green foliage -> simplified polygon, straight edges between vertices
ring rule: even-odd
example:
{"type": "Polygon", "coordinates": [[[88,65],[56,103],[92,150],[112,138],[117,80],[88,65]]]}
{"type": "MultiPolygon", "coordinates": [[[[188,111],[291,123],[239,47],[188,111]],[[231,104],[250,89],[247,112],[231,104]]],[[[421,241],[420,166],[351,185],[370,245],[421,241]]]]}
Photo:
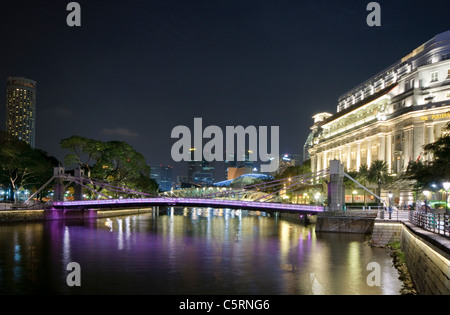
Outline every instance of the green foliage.
{"type": "Polygon", "coordinates": [[[73,136],[60,142],[61,147],[70,151],[65,160],[68,165],[74,164],[86,170],[87,177],[108,182],[115,186],[122,186],[130,188],[134,188],[146,191],[155,191],[159,188],[155,181],[150,178],[150,168],[146,163],[145,158],[130,145],[124,142],[118,141],[103,142],[78,136],[73,136]]]}
{"type": "Polygon", "coordinates": [[[390,176],[388,172],[388,167],[386,162],[381,160],[376,160],[374,161],[373,161],[368,171],[367,175],[367,179],[369,183],[376,184],[378,188],[378,196],[380,196],[381,192],[381,187],[392,182],[392,178],[390,176]]]}
{"type": "Polygon", "coordinates": [[[30,190],[41,187],[52,175],[53,169],[60,162],[55,158],[50,156],[44,151],[31,148],[27,143],[16,138],[8,135],[4,132],[0,132],[0,184],[6,188],[10,188],[12,193],[9,197],[10,200],[14,201],[14,193],[19,190],[25,188],[30,190]]]}
{"type": "Polygon", "coordinates": [[[407,170],[404,175],[405,178],[414,180],[415,182],[414,186],[414,190],[418,191],[423,189],[431,184],[435,177],[434,170],[428,163],[420,160],[419,161],[409,162],[407,170]]]}
{"type": "Polygon", "coordinates": [[[294,166],[288,166],[282,173],[275,176],[276,179],[283,179],[290,178],[301,175],[306,174],[311,172],[311,169],[309,165],[308,165],[302,164],[304,165],[294,166]]]}
{"type": "Polygon", "coordinates": [[[433,182],[441,182],[450,180],[450,123],[444,129],[443,135],[434,142],[424,146],[424,149],[427,154],[432,154],[434,160],[430,162],[425,162],[421,160],[409,163],[408,168],[405,174],[405,177],[416,181],[414,186],[415,190],[421,190],[429,186],[433,182]]]}

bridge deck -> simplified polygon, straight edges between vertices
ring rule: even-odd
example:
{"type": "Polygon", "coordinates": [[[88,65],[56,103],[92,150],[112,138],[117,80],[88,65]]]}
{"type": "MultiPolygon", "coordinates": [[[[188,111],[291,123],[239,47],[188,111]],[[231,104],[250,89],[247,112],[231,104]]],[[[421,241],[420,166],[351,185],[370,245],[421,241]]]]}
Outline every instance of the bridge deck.
{"type": "Polygon", "coordinates": [[[104,208],[115,208],[134,207],[139,206],[143,207],[148,206],[170,206],[226,208],[252,210],[274,210],[298,212],[311,213],[317,213],[325,211],[323,206],[317,206],[294,204],[288,204],[264,202],[244,201],[237,200],[217,199],[185,198],[137,198],[133,199],[106,199],[96,200],[74,201],[52,202],[52,209],[81,209],[104,208]]]}

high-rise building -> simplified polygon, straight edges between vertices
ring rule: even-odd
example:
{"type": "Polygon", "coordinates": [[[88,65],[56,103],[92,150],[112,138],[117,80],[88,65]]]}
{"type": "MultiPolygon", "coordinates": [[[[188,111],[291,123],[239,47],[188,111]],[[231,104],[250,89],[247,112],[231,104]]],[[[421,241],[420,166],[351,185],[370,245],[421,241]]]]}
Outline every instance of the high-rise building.
{"type": "Polygon", "coordinates": [[[173,182],[173,167],[169,165],[160,165],[156,166],[151,166],[151,168],[150,177],[155,180],[158,184],[161,191],[170,191],[174,183],[173,182]]]}
{"type": "Polygon", "coordinates": [[[36,82],[27,78],[19,77],[8,77],[7,81],[6,100],[6,133],[28,143],[31,147],[35,148],[35,129],[36,107],[36,82]]]}
{"type": "Polygon", "coordinates": [[[191,148],[191,160],[187,161],[187,166],[188,170],[187,177],[187,181],[192,184],[196,184],[204,186],[205,185],[210,185],[213,183],[215,170],[214,161],[210,162],[205,160],[204,158],[201,160],[195,160],[195,153],[196,148],[191,148]]]}

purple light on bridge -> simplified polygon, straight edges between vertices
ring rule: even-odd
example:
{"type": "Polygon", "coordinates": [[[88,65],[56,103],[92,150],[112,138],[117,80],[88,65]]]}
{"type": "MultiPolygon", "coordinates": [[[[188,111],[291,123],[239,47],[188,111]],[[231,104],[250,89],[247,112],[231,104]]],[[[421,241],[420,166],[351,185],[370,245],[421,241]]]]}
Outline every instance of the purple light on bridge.
{"type": "Polygon", "coordinates": [[[136,198],[134,199],[107,199],[95,200],[73,201],[53,202],[53,207],[73,207],[82,206],[123,205],[129,204],[156,205],[169,205],[174,206],[178,205],[187,206],[191,205],[201,207],[201,206],[208,207],[218,206],[221,207],[238,207],[248,209],[268,209],[293,211],[312,212],[323,212],[325,208],[318,206],[313,206],[293,204],[287,204],[263,202],[242,201],[236,200],[212,199],[188,198],[136,198]]]}

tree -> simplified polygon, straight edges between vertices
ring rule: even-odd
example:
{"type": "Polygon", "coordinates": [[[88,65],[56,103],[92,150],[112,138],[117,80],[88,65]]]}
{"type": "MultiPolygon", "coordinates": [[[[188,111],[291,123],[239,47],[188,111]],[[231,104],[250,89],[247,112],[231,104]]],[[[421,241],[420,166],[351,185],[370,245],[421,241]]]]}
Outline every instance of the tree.
{"type": "Polygon", "coordinates": [[[311,171],[310,167],[307,165],[300,165],[298,166],[288,166],[282,173],[277,175],[276,178],[277,179],[285,179],[290,178],[301,175],[310,173],[311,171]]]}
{"type": "Polygon", "coordinates": [[[0,183],[6,187],[9,192],[8,200],[12,201],[16,201],[15,197],[17,192],[26,187],[27,189],[38,188],[44,184],[50,177],[51,179],[54,164],[59,162],[54,157],[50,157],[47,153],[30,147],[27,143],[16,138],[8,135],[4,132],[0,132],[0,183]]]}
{"type": "Polygon", "coordinates": [[[87,177],[92,180],[92,184],[95,190],[101,192],[102,188],[95,186],[93,179],[108,182],[115,186],[133,188],[153,191],[157,191],[157,184],[150,177],[150,168],[146,163],[145,158],[130,145],[124,142],[118,141],[103,142],[78,136],[74,136],[61,140],[61,147],[72,151],[66,156],[65,160],[68,165],[76,164],[77,166],[86,170],[87,177]]]}
{"type": "Polygon", "coordinates": [[[427,154],[431,153],[433,157],[433,161],[429,164],[430,168],[429,170],[432,175],[436,181],[442,181],[450,179],[450,123],[442,130],[444,131],[441,137],[438,138],[435,142],[425,145],[424,149],[427,154]]]}
{"type": "Polygon", "coordinates": [[[87,176],[91,179],[91,165],[99,156],[103,148],[102,146],[103,142],[79,136],[73,136],[66,139],[61,140],[60,144],[62,148],[72,152],[65,157],[65,164],[68,165],[76,164],[87,172],[87,176]]]}
{"type": "Polygon", "coordinates": [[[378,189],[378,196],[381,197],[381,189],[382,185],[386,184],[390,182],[391,182],[391,177],[389,176],[387,163],[384,161],[380,160],[377,160],[373,161],[370,167],[368,174],[368,180],[369,182],[377,185],[378,189]]]}
{"type": "Polygon", "coordinates": [[[426,188],[434,182],[441,182],[450,180],[450,122],[443,130],[443,134],[435,142],[425,145],[424,149],[427,154],[432,154],[433,158],[433,161],[425,161],[419,160],[414,162],[410,162],[404,177],[415,181],[413,189],[417,192],[426,188]]]}

